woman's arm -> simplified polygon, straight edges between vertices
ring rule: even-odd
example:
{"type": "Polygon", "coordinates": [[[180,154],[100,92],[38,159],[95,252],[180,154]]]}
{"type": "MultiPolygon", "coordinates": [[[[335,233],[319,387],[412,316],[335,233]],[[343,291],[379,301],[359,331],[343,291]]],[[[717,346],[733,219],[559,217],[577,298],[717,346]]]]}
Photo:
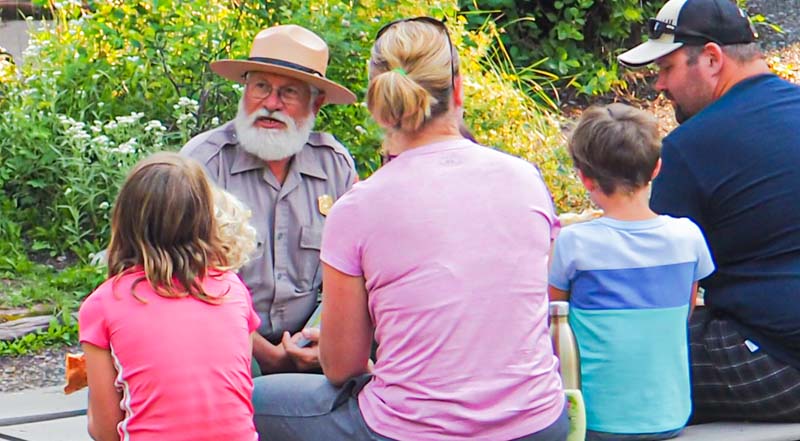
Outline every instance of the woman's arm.
{"type": "Polygon", "coordinates": [[[83,343],[82,347],[86,358],[86,366],[89,392],[88,415],[88,433],[95,441],[119,440],[120,436],[117,430],[118,423],[123,420],[124,414],[120,407],[120,403],[122,399],[122,393],[116,388],[114,383],[117,373],[110,350],[100,348],[88,343],[83,343]]]}
{"type": "Polygon", "coordinates": [[[322,327],[319,340],[320,360],[324,373],[330,382],[338,386],[354,376],[367,372],[373,334],[373,329],[368,310],[367,295],[364,278],[347,275],[324,263],[323,264],[323,288],[322,327]]]}

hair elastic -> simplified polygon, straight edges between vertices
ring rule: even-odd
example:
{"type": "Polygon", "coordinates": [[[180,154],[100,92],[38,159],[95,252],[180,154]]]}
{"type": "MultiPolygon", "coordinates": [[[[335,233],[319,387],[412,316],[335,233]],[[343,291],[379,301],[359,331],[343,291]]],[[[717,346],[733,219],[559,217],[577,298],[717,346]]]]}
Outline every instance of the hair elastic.
{"type": "Polygon", "coordinates": [[[402,75],[403,76],[407,76],[407,72],[402,68],[401,67],[397,67],[391,70],[394,72],[396,72],[402,75]]]}

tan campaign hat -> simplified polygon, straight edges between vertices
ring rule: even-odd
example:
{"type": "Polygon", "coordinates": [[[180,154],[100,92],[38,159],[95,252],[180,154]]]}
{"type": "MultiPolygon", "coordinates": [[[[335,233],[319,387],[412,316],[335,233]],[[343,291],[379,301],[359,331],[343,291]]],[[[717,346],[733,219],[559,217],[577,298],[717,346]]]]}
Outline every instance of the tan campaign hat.
{"type": "Polygon", "coordinates": [[[328,45],[316,34],[300,26],[294,25],[279,25],[260,31],[252,43],[249,59],[238,60],[230,59],[219,60],[211,63],[211,69],[216,73],[230,80],[243,83],[247,72],[257,71],[282,75],[302,80],[325,92],[326,103],[337,104],[350,104],[356,101],[356,95],[348,89],[326,78],[325,74],[329,58],[328,45]]]}
{"type": "Polygon", "coordinates": [[[720,45],[743,44],[754,42],[757,35],[745,12],[730,0],[669,0],[658,13],[656,18],[650,18],[647,23],[648,41],[618,56],[619,61],[628,66],[639,67],[649,64],[685,45],[692,46],[701,46],[712,41],[720,45]]]}

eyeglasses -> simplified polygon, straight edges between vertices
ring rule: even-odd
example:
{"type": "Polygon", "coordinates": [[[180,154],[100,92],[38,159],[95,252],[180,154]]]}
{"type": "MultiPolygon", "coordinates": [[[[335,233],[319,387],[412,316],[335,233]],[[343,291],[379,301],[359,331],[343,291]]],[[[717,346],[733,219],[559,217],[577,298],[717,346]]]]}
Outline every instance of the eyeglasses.
{"type": "Polygon", "coordinates": [[[451,86],[454,90],[455,78],[455,70],[453,56],[454,51],[451,39],[447,27],[443,21],[431,17],[423,16],[401,19],[390,22],[380,28],[376,33],[375,40],[376,41],[391,27],[400,23],[409,22],[420,22],[432,24],[442,30],[446,37],[448,44],[450,59],[451,81],[451,86]]]}
{"type": "MultiPolygon", "coordinates": [[[[706,34],[689,30],[678,30],[675,25],[653,18],[649,18],[647,24],[647,32],[650,39],[658,39],[664,34],[672,34],[678,37],[682,37],[682,40],[686,40],[686,37],[693,39],[692,43],[702,43],[713,42],[722,45],[722,43],[717,39],[706,34]]],[[[683,41],[686,43],[691,43],[688,41],[683,41]]]]}
{"type": "MultiPolygon", "coordinates": [[[[274,89],[272,85],[265,79],[257,77],[252,77],[248,75],[245,80],[245,95],[249,98],[258,101],[264,100],[272,94],[274,89]]],[[[299,104],[305,99],[308,93],[302,86],[294,86],[290,85],[277,88],[277,95],[281,102],[288,106],[299,104]]]]}

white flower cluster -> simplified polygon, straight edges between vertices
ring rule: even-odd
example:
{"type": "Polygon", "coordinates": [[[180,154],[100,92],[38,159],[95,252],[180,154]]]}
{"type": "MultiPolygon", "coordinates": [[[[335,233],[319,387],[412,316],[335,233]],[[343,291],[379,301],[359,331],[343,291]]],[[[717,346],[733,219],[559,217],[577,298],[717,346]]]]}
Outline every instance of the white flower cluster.
{"type": "Polygon", "coordinates": [[[156,120],[151,120],[146,124],[145,129],[146,132],[150,132],[154,130],[163,132],[167,130],[166,129],[160,121],[156,120]]]}
{"type": "Polygon", "coordinates": [[[115,148],[109,149],[109,151],[119,153],[126,154],[130,154],[135,153],[138,143],[136,138],[130,138],[129,140],[121,144],[115,148]]]}
{"type": "Polygon", "coordinates": [[[134,112],[129,115],[116,117],[112,120],[105,122],[95,119],[88,128],[86,124],[63,115],[58,115],[58,119],[66,128],[65,134],[72,145],[82,149],[93,147],[93,148],[103,152],[128,155],[137,153],[140,149],[140,140],[130,135],[142,134],[144,143],[152,143],[152,147],[158,149],[163,147],[163,134],[168,130],[160,120],[150,120],[142,127],[143,112],[134,112]],[[115,140],[126,139],[128,140],[117,145],[115,140]],[[144,133],[140,132],[143,127],[144,133]]]}
{"type": "Polygon", "coordinates": [[[185,126],[196,122],[195,114],[199,109],[199,103],[193,99],[185,97],[180,97],[177,104],[172,105],[175,110],[175,115],[177,119],[177,124],[180,126],[185,126]]]}
{"type": "Polygon", "coordinates": [[[145,114],[141,112],[133,112],[127,116],[119,116],[115,118],[117,124],[121,126],[130,125],[136,124],[145,114]]]}
{"type": "Polygon", "coordinates": [[[191,114],[180,114],[178,117],[177,121],[178,125],[182,125],[192,121],[196,118],[191,114]]]}
{"type": "Polygon", "coordinates": [[[109,146],[111,143],[111,141],[109,137],[105,135],[99,135],[92,138],[91,143],[101,148],[105,148],[109,146]]]}
{"type": "Polygon", "coordinates": [[[55,9],[63,9],[70,6],[81,8],[82,4],[81,0],[60,0],[62,1],[57,1],[53,2],[53,5],[55,9]]]}
{"type": "Polygon", "coordinates": [[[50,41],[46,40],[30,39],[28,45],[23,52],[23,59],[36,59],[39,57],[41,50],[45,48],[50,45],[50,41]]]}
{"type": "Polygon", "coordinates": [[[173,105],[173,108],[178,111],[198,112],[199,108],[199,103],[195,100],[190,98],[184,97],[180,97],[177,104],[173,105]]]}
{"type": "Polygon", "coordinates": [[[78,141],[91,139],[91,137],[84,128],[86,127],[85,123],[78,121],[64,115],[58,115],[59,120],[66,128],[65,134],[69,137],[74,141],[78,141]]]}

